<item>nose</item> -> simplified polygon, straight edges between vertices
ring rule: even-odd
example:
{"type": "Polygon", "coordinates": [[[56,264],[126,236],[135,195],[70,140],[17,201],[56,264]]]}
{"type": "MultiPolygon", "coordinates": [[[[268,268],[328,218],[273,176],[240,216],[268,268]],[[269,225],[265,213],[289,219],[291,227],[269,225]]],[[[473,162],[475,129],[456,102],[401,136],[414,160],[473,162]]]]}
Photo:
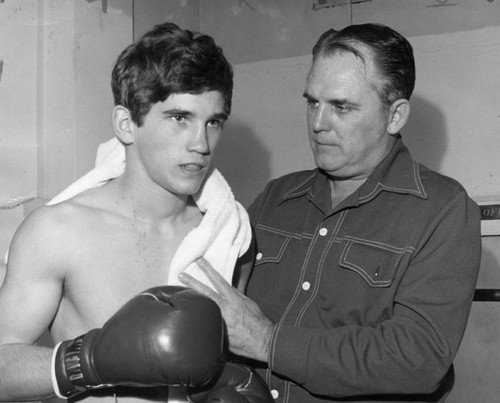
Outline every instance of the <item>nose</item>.
{"type": "Polygon", "coordinates": [[[196,127],[193,133],[192,139],[189,144],[189,149],[200,154],[206,155],[210,154],[210,145],[208,139],[208,134],[206,126],[201,124],[196,127]]]}
{"type": "Polygon", "coordinates": [[[330,122],[329,116],[328,109],[325,105],[320,105],[310,111],[310,123],[311,129],[315,132],[325,131],[329,130],[330,125],[329,120],[330,122]]]}

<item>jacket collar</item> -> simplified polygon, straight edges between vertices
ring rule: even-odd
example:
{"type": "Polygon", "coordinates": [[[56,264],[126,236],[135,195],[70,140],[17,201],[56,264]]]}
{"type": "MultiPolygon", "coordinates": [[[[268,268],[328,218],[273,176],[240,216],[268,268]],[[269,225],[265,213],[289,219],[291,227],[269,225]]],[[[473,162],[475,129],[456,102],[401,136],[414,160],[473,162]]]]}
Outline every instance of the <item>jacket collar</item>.
{"type": "MultiPolygon", "coordinates": [[[[344,201],[349,205],[357,205],[369,202],[383,191],[411,195],[423,199],[427,197],[420,175],[419,164],[413,158],[399,135],[389,154],[380,163],[359,189],[344,201]]],[[[324,212],[331,210],[329,177],[321,170],[315,169],[305,179],[286,190],[279,203],[299,197],[306,196],[324,212]]]]}

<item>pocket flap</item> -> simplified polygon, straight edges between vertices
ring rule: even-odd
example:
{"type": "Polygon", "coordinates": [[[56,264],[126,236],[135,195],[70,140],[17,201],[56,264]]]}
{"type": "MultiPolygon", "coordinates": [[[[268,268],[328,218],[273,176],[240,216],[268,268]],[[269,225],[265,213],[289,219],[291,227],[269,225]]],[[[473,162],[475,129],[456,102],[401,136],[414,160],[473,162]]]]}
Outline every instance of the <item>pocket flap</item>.
{"type": "Polygon", "coordinates": [[[258,240],[257,249],[257,253],[255,262],[255,266],[266,263],[277,263],[281,260],[292,237],[291,234],[289,234],[269,228],[261,226],[257,226],[255,230],[257,234],[256,239],[258,240]]]}
{"type": "Polygon", "coordinates": [[[368,241],[350,239],[347,241],[342,253],[339,263],[341,267],[352,270],[362,276],[371,287],[389,287],[393,282],[399,262],[404,254],[405,251],[390,246],[368,241]]]}

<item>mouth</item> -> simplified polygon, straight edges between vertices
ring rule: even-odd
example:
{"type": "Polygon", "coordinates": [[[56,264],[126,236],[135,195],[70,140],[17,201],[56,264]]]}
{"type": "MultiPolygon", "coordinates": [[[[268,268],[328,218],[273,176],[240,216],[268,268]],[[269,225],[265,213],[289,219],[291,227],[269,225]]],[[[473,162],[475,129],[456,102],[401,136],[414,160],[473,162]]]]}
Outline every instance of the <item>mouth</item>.
{"type": "Polygon", "coordinates": [[[337,147],[337,145],[333,143],[324,142],[318,141],[316,140],[315,142],[316,146],[321,147],[337,147]]]}
{"type": "Polygon", "coordinates": [[[202,163],[188,163],[184,164],[181,164],[180,167],[183,170],[190,173],[198,173],[203,171],[206,169],[207,165],[202,163]]]}
{"type": "Polygon", "coordinates": [[[324,134],[320,133],[318,134],[310,137],[311,141],[319,146],[333,146],[335,142],[334,139],[329,136],[328,136],[324,134]]]}

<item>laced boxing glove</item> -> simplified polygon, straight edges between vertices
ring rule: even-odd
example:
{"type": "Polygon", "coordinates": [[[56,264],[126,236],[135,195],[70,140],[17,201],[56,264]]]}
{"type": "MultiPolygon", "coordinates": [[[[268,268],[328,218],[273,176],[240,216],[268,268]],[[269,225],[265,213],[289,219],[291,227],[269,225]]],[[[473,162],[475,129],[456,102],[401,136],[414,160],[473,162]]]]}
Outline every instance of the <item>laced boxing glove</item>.
{"type": "Polygon", "coordinates": [[[225,327],[219,307],[210,299],[188,288],[175,286],[164,286],[148,289],[129,301],[99,329],[95,329],[73,340],[65,341],[56,346],[52,361],[52,378],[56,394],[62,398],[69,398],[90,389],[122,385],[123,386],[146,387],[168,385],[181,385],[193,387],[199,387],[207,384],[221,372],[224,359],[224,345],[225,327]]]}
{"type": "Polygon", "coordinates": [[[190,402],[195,403],[273,403],[274,401],[267,385],[261,377],[248,366],[227,361],[221,374],[216,381],[204,388],[192,389],[188,389],[188,398],[190,402]]]}

